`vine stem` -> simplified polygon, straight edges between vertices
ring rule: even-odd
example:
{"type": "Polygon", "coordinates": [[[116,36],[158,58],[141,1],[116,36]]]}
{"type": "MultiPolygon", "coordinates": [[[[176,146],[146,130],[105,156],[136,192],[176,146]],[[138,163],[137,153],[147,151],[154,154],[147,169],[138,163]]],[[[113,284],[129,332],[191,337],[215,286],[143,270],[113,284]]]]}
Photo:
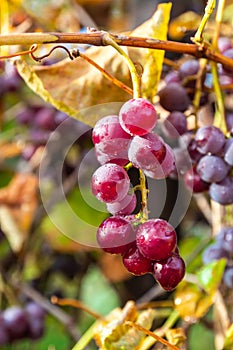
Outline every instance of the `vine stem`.
{"type": "Polygon", "coordinates": [[[205,8],[205,13],[203,17],[202,18],[201,22],[195,35],[193,39],[192,38],[193,42],[195,42],[201,44],[203,41],[203,32],[207,23],[207,22],[209,19],[209,18],[213,12],[216,5],[216,0],[208,0],[207,4],[205,8]]]}
{"type": "Polygon", "coordinates": [[[106,33],[103,38],[103,43],[106,45],[110,45],[118,51],[122,56],[126,62],[129,68],[131,75],[133,87],[133,96],[134,98],[138,98],[141,96],[140,87],[140,78],[138,73],[134,64],[127,54],[126,53],[115,41],[111,36],[109,33],[106,33]]]}
{"type": "MultiPolygon", "coordinates": [[[[201,45],[182,43],[173,41],[161,40],[145,37],[137,37],[111,33],[111,36],[118,45],[162,50],[184,54],[188,54],[198,58],[206,58],[215,62],[218,62],[229,68],[233,68],[233,59],[227,57],[215,51],[210,47],[205,45],[206,44],[201,45]]],[[[106,32],[100,31],[96,31],[88,33],[15,33],[0,35],[0,46],[5,45],[24,45],[61,43],[82,44],[87,44],[97,46],[105,46],[103,38],[106,32]]]]}

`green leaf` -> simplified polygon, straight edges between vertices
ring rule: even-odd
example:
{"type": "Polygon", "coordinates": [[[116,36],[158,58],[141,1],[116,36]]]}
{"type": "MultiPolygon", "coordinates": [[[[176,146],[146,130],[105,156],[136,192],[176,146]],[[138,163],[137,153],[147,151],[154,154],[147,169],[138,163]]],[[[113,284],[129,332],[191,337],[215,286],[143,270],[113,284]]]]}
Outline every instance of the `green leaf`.
{"type": "Polygon", "coordinates": [[[206,292],[211,293],[216,291],[222,278],[225,269],[226,263],[226,259],[219,259],[221,260],[211,262],[198,271],[197,275],[199,282],[205,290],[206,292]]]}
{"type": "MultiPolygon", "coordinates": [[[[88,271],[84,277],[82,281],[80,293],[80,300],[91,309],[102,315],[106,315],[112,310],[120,305],[120,302],[118,294],[108,281],[103,275],[100,269],[96,266],[92,266],[88,271]]],[[[93,321],[93,317],[86,314],[83,314],[81,321],[81,326],[86,329],[93,321]]]]}

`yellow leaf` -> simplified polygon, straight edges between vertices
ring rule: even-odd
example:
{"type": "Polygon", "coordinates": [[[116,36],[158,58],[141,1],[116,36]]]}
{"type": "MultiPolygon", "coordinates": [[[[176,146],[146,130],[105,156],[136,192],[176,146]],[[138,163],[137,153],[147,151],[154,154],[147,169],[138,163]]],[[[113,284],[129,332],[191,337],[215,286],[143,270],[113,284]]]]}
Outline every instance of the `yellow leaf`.
{"type": "MultiPolygon", "coordinates": [[[[164,51],[160,50],[144,49],[143,55],[140,54],[139,61],[143,68],[142,81],[142,93],[143,97],[152,100],[155,96],[157,92],[158,84],[159,83],[162,70],[162,66],[164,57],[164,51]]],[[[136,36],[150,37],[156,39],[163,40],[167,40],[168,25],[170,17],[170,13],[172,5],[172,3],[163,3],[158,5],[158,7],[152,18],[144,23],[132,33],[136,36]]],[[[129,52],[132,52],[132,49],[129,49],[129,52]]]]}
{"type": "MultiPolygon", "coordinates": [[[[66,59],[52,66],[48,66],[28,65],[25,60],[21,60],[17,61],[17,67],[20,74],[31,89],[46,101],[73,117],[91,126],[92,126],[101,118],[106,115],[118,113],[123,102],[131,98],[131,95],[122,90],[104,77],[97,69],[86,62],[83,58],[80,57],[72,61],[66,59]]],[[[163,52],[137,48],[138,49],[128,50],[134,61],[140,63],[143,67],[144,72],[142,78],[142,88],[144,96],[149,98],[154,96],[157,90],[157,86],[162,68],[163,52]]],[[[131,78],[129,70],[124,60],[118,52],[111,47],[91,47],[86,51],[86,55],[115,77],[126,85],[131,86],[131,78]]],[[[161,4],[158,8],[153,17],[133,32],[132,35],[142,35],[146,37],[155,37],[159,39],[166,39],[167,26],[171,5],[169,4],[161,4]]]]}

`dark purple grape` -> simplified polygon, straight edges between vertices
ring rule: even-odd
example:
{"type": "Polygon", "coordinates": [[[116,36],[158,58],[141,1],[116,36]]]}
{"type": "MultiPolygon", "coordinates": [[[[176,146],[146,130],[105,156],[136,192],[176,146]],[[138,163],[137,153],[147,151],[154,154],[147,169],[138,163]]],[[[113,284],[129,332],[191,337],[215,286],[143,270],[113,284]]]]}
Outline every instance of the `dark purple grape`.
{"type": "Polygon", "coordinates": [[[233,254],[233,227],[223,227],[219,233],[216,237],[218,243],[219,242],[221,244],[223,248],[231,254],[233,254]]]}
{"type": "Polygon", "coordinates": [[[220,157],[212,155],[207,155],[203,157],[202,157],[198,163],[197,166],[197,171],[203,181],[211,183],[215,182],[219,182],[223,180],[226,177],[229,170],[229,167],[220,157]]]}
{"type": "Polygon", "coordinates": [[[159,261],[167,258],[171,255],[174,250],[176,246],[176,233],[174,229],[167,221],[160,219],[150,219],[144,223],[139,226],[136,235],[136,240],[137,246],[142,255],[149,259],[159,261]]]}
{"type": "Polygon", "coordinates": [[[5,324],[4,320],[1,314],[0,317],[0,346],[3,345],[5,345],[9,343],[10,341],[10,336],[5,324]]]}
{"type": "Polygon", "coordinates": [[[226,112],[226,122],[228,131],[231,131],[233,128],[233,113],[228,112],[227,114],[226,112]]]}
{"type": "Polygon", "coordinates": [[[233,204],[233,179],[229,177],[226,177],[225,179],[218,183],[213,183],[210,185],[209,192],[211,199],[223,205],[233,204]]]}
{"type": "Polygon", "coordinates": [[[92,177],[92,191],[95,196],[101,201],[108,203],[118,202],[122,200],[127,194],[129,190],[130,185],[130,181],[129,177],[127,173],[123,168],[118,165],[109,163],[104,165],[103,165],[97,169],[94,173],[92,177]]]}
{"type": "Polygon", "coordinates": [[[130,222],[124,218],[119,216],[114,216],[109,218],[108,218],[102,222],[98,229],[97,234],[97,241],[100,247],[105,251],[112,254],[124,254],[130,247],[133,242],[135,242],[135,232],[130,222]]]}
{"type": "Polygon", "coordinates": [[[197,74],[199,70],[199,61],[194,59],[190,59],[181,64],[181,66],[179,68],[179,72],[181,79],[183,79],[197,74]]]}
{"type": "Polygon", "coordinates": [[[13,66],[11,62],[6,62],[5,67],[4,76],[3,74],[4,80],[4,85],[5,91],[10,92],[17,92],[21,86],[22,80],[15,66],[13,66]]]}
{"type": "Polygon", "coordinates": [[[171,83],[179,83],[180,81],[180,76],[178,71],[172,71],[170,72],[166,75],[164,79],[167,85],[171,83]]]}
{"type": "Polygon", "coordinates": [[[219,37],[218,42],[218,47],[220,52],[223,53],[225,53],[223,52],[231,48],[232,47],[231,40],[229,38],[225,37],[219,37]]]}
{"type": "Polygon", "coordinates": [[[29,107],[26,107],[26,108],[19,112],[16,116],[17,121],[21,124],[26,125],[32,124],[33,121],[35,116],[35,113],[33,109],[29,107]]]}
{"type": "Polygon", "coordinates": [[[223,147],[225,143],[225,137],[221,130],[215,126],[211,125],[212,126],[205,126],[198,129],[196,134],[195,139],[197,146],[198,151],[203,154],[212,153],[210,154],[215,154],[219,152],[223,147]]]}
{"type": "Polygon", "coordinates": [[[39,319],[43,320],[46,314],[45,310],[38,304],[32,301],[30,302],[28,302],[25,307],[25,310],[27,314],[30,319],[39,319]]]}
{"type": "Polygon", "coordinates": [[[216,242],[207,247],[204,252],[202,256],[202,259],[204,264],[208,264],[212,262],[213,261],[218,260],[224,258],[229,259],[230,257],[229,253],[225,250],[220,242],[216,242]]]}
{"type": "Polygon", "coordinates": [[[187,132],[187,121],[185,116],[182,112],[176,111],[174,111],[169,114],[169,115],[164,121],[163,125],[163,129],[165,133],[168,137],[175,138],[177,138],[187,132]]]}
{"type": "Polygon", "coordinates": [[[28,321],[27,314],[21,307],[17,306],[12,306],[4,311],[2,315],[4,322],[5,325],[12,341],[14,339],[19,339],[25,336],[27,332],[28,328],[28,321]]]}
{"type": "Polygon", "coordinates": [[[157,120],[157,114],[153,104],[146,100],[142,98],[137,98],[135,99],[131,99],[124,104],[121,108],[119,114],[119,120],[122,127],[125,131],[131,135],[143,136],[152,131],[156,124],[157,120]]]}
{"type": "Polygon", "coordinates": [[[206,182],[202,180],[199,174],[197,173],[196,168],[197,167],[193,167],[193,168],[188,170],[185,174],[184,177],[184,181],[185,185],[189,191],[196,193],[201,193],[207,191],[209,188],[209,183],[206,182]]]}
{"type": "Polygon", "coordinates": [[[51,130],[51,131],[55,129],[57,125],[55,121],[55,111],[53,108],[47,107],[42,107],[37,113],[35,119],[35,125],[45,130],[51,130]]]}
{"type": "Polygon", "coordinates": [[[233,267],[229,267],[224,271],[223,280],[224,284],[229,288],[232,289],[233,287],[233,267]]]}
{"type": "Polygon", "coordinates": [[[142,275],[148,273],[152,273],[153,271],[153,262],[142,255],[139,250],[135,243],[135,245],[130,248],[123,256],[123,263],[127,270],[133,274],[136,275],[142,275]]]}
{"type": "Polygon", "coordinates": [[[227,140],[224,148],[224,159],[229,165],[233,166],[233,138],[231,138],[227,140]]]}
{"type": "Polygon", "coordinates": [[[166,86],[166,87],[159,91],[160,103],[163,108],[171,112],[174,111],[179,111],[184,112],[188,107],[190,103],[190,100],[186,91],[179,83],[170,83],[170,84],[166,86]]]}
{"type": "Polygon", "coordinates": [[[155,262],[154,267],[154,276],[155,278],[161,286],[161,287],[167,291],[170,291],[174,289],[180,283],[183,278],[185,274],[185,264],[183,260],[178,254],[175,253],[166,260],[158,262],[155,262]]]}
{"type": "Polygon", "coordinates": [[[36,340],[42,337],[44,333],[44,324],[42,320],[40,319],[34,318],[36,319],[30,319],[28,332],[27,336],[33,340],[36,340]]]}

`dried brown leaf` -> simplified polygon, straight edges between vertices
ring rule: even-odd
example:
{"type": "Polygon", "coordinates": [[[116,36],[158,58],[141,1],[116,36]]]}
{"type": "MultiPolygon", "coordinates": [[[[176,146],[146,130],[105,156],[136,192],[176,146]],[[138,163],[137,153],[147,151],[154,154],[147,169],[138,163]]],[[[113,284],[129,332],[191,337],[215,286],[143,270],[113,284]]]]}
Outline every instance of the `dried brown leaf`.
{"type": "Polygon", "coordinates": [[[13,250],[18,253],[22,248],[24,243],[28,236],[28,235],[38,202],[37,194],[38,186],[38,180],[36,176],[29,174],[17,174],[12,180],[9,185],[0,190],[0,220],[1,226],[9,241],[13,250]]]}

